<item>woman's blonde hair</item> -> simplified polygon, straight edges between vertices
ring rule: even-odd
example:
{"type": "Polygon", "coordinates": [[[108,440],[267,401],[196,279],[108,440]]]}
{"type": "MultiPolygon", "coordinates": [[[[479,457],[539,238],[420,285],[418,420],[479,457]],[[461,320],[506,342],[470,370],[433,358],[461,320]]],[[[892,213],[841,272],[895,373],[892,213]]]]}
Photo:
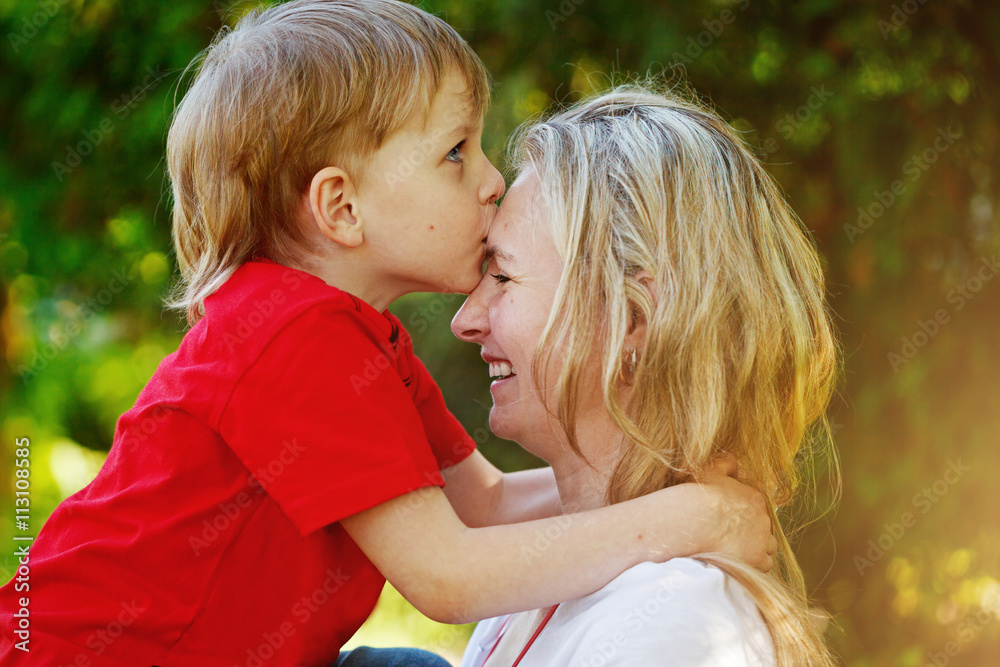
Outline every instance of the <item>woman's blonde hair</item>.
{"type": "Polygon", "coordinates": [[[312,175],[332,163],[343,167],[358,181],[365,180],[364,160],[413,114],[427,111],[446,72],[453,67],[465,77],[474,112],[482,116],[489,102],[489,78],[481,61],[457,32],[440,19],[406,3],[393,0],[299,0],[246,14],[231,31],[224,29],[191,66],[201,66],[176,111],[167,139],[167,162],[173,197],[173,239],[183,279],[167,305],[185,311],[191,325],[203,314],[203,302],[244,262],[258,255],[289,265],[307,248],[296,220],[312,175]]]}
{"type": "Polygon", "coordinates": [[[824,280],[818,253],[771,177],[724,120],[683,91],[656,91],[652,85],[628,85],[581,103],[522,129],[513,144],[518,170],[537,174],[541,204],[565,265],[550,318],[535,356],[536,387],[555,387],[556,413],[574,451],[581,454],[576,437],[577,400],[589,358],[600,355],[604,403],[625,436],[620,458],[607,487],[607,503],[616,503],[696,478],[715,457],[735,455],[742,480],[761,490],[768,500],[780,549],[770,576],[714,553],[697,556],[734,577],[753,595],[772,634],[779,666],[835,665],[810,615],[803,579],[777,511],[795,497],[805,455],[824,446],[837,467],[825,414],[838,370],[838,351],[825,300],[824,280]],[[637,323],[646,323],[646,339],[633,360],[625,338],[637,323]],[[556,350],[566,351],[553,386],[543,374],[556,350]],[[623,380],[631,386],[627,406],[620,399],[623,380]]]}

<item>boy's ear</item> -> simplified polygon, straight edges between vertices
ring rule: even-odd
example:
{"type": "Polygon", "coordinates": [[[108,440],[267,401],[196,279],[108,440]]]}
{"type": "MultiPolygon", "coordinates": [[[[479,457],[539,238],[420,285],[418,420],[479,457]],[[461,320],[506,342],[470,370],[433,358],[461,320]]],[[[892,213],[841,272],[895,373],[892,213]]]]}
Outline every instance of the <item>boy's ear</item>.
{"type": "Polygon", "coordinates": [[[363,221],[359,214],[357,189],[349,174],[340,167],[324,167],[313,176],[310,186],[308,198],[312,221],[323,235],[335,242],[349,248],[357,248],[363,241],[363,221]]]}

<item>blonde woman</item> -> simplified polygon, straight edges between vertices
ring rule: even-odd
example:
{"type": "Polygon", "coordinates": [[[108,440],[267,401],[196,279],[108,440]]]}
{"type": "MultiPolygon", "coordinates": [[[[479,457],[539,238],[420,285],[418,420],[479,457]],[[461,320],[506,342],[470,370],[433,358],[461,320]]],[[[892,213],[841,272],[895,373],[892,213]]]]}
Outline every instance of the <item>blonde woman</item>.
{"type": "MultiPolygon", "coordinates": [[[[735,458],[741,478],[766,493],[779,545],[775,569],[767,575],[715,554],[634,567],[592,595],[549,608],[486,621],[476,628],[462,667],[642,665],[801,666],[835,664],[810,618],[802,577],[776,510],[794,499],[805,441],[827,442],[824,414],[835,378],[837,351],[824,299],[824,283],[818,254],[766,171],[720,117],[686,97],[629,86],[584,102],[524,129],[515,143],[519,174],[489,232],[487,272],[452,323],[457,337],[480,344],[494,381],[491,429],[552,464],[565,513],[613,504],[698,477],[719,457],[735,458]]],[[[544,549],[525,556],[545,559],[544,549]]]]}

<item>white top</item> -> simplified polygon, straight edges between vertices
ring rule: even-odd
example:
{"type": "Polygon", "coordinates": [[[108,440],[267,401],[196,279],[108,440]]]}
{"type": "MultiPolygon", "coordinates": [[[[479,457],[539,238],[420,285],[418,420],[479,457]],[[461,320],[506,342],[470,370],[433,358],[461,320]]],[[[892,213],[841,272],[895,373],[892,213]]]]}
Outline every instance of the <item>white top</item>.
{"type": "MultiPolygon", "coordinates": [[[[676,558],[661,564],[646,562],[629,569],[594,594],[561,604],[520,663],[521,667],[594,667],[664,665],[680,667],[772,667],[776,664],[770,635],[752,598],[740,584],[717,568],[689,558],[676,558]]],[[[486,620],[478,624],[465,651],[461,667],[482,667],[505,621],[510,617],[505,616],[486,620]]],[[[525,642],[521,641],[514,654],[519,654],[525,642]]]]}

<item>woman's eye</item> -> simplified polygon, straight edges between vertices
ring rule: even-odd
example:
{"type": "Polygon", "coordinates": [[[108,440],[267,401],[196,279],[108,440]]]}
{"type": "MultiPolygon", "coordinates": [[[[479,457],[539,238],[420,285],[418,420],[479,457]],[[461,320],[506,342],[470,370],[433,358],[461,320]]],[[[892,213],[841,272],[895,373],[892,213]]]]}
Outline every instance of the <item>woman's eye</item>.
{"type": "Polygon", "coordinates": [[[465,143],[464,139],[462,142],[453,147],[446,157],[447,160],[455,162],[462,162],[462,157],[461,150],[465,143]]]}
{"type": "Polygon", "coordinates": [[[499,274],[489,274],[494,278],[498,284],[503,284],[510,281],[510,278],[501,273],[499,274]]]}

